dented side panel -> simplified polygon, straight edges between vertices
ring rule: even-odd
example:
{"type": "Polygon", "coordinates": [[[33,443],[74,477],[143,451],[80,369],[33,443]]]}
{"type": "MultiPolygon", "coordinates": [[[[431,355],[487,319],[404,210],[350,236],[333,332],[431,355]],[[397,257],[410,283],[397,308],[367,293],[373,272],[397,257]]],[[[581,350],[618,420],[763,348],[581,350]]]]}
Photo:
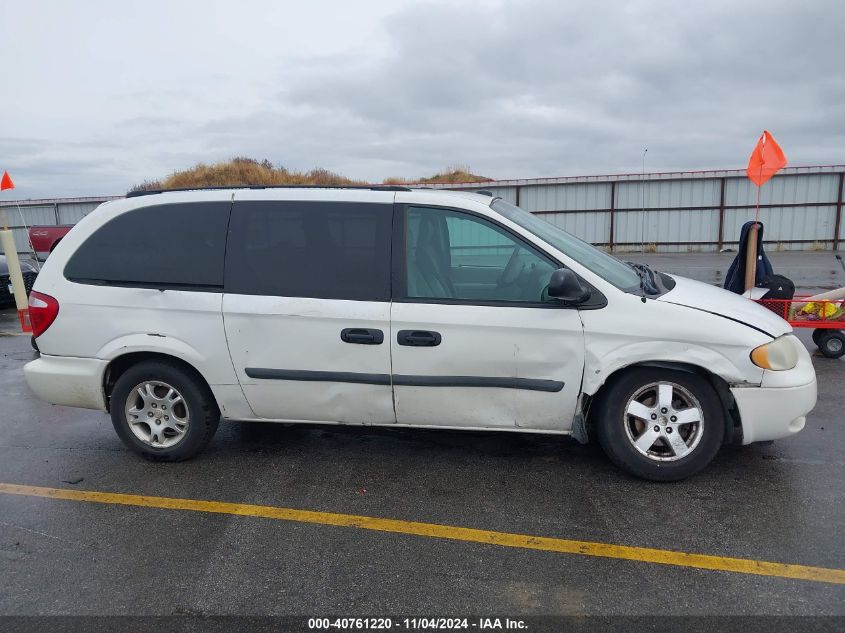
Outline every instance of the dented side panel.
{"type": "Polygon", "coordinates": [[[393,339],[393,373],[423,384],[394,384],[397,422],[412,425],[439,425],[469,428],[515,428],[558,431],[570,431],[580,389],[584,359],[584,337],[578,311],[570,309],[458,305],[414,303],[395,303],[392,310],[394,330],[434,330],[441,334],[442,340],[437,347],[411,347],[398,345],[393,339]],[[463,377],[484,378],[511,378],[548,381],[563,385],[558,391],[529,390],[516,381],[515,386],[426,386],[432,378],[442,383],[459,382],[463,377]]]}
{"type": "Polygon", "coordinates": [[[719,376],[731,385],[759,386],[763,377],[763,370],[753,364],[748,356],[751,349],[772,340],[770,336],[744,325],[694,308],[650,300],[643,301],[637,296],[617,293],[608,296],[609,304],[605,309],[581,312],[585,330],[585,371],[583,391],[588,394],[594,394],[612,374],[628,366],[646,362],[664,362],[683,363],[703,368],[719,376]]]}

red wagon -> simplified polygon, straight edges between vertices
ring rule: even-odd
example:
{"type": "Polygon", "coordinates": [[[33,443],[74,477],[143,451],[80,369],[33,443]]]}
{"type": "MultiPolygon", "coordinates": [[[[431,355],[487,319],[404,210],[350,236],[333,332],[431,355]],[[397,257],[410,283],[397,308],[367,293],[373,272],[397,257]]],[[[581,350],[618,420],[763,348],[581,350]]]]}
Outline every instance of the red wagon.
{"type": "Polygon", "coordinates": [[[812,301],[808,296],[797,296],[792,299],[760,299],[756,301],[783,318],[796,328],[813,328],[812,338],[822,353],[828,358],[838,358],[845,354],[845,335],[842,330],[845,329],[845,300],[818,300],[812,301]]]}

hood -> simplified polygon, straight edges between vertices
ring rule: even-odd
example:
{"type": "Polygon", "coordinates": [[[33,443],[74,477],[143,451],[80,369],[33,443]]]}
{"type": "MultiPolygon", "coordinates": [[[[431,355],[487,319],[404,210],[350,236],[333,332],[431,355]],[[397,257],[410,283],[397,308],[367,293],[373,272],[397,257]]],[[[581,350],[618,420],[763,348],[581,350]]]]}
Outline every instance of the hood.
{"type": "Polygon", "coordinates": [[[743,323],[775,337],[792,331],[792,327],[784,320],[769,310],[746,298],[721,288],[682,277],[671,275],[676,282],[675,288],[655,300],[675,304],[697,309],[743,323]]]}

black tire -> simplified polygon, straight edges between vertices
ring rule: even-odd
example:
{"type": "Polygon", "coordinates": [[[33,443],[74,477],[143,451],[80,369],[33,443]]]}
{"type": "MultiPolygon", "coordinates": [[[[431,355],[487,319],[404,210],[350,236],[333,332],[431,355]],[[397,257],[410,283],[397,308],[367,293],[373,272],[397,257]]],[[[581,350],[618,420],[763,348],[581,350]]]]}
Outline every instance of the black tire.
{"type": "Polygon", "coordinates": [[[630,474],[653,481],[677,481],[691,476],[706,467],[718,452],[724,438],[725,426],[723,410],[718,394],[707,380],[693,373],[668,369],[644,367],[630,370],[611,380],[597,403],[595,428],[600,444],[612,462],[630,474]],[[686,408],[681,400],[692,396],[698,406],[693,408],[700,413],[701,423],[685,424],[671,420],[674,409],[667,411],[665,417],[657,400],[658,383],[669,384],[678,411],[686,408]],[[643,393],[644,407],[654,409],[646,423],[644,418],[624,414],[630,400],[639,393],[643,393]],[[635,439],[641,438],[650,429],[657,433],[659,427],[660,433],[653,443],[646,447],[646,453],[641,452],[634,445],[635,439]],[[686,455],[679,456],[664,437],[683,440],[689,451],[686,455]],[[651,415],[656,415],[658,419],[652,420],[651,415]]]}
{"type": "MultiPolygon", "coordinates": [[[[110,408],[113,425],[119,437],[130,449],[153,461],[175,462],[189,459],[204,449],[215,433],[221,417],[214,396],[199,375],[175,362],[164,360],[141,361],[127,370],[117,380],[112,391],[110,408]],[[130,427],[139,425],[130,425],[126,411],[130,394],[136,387],[147,381],[160,382],[173,388],[181,398],[183,408],[177,410],[187,412],[188,421],[183,433],[172,446],[157,447],[140,439],[130,427]]],[[[149,424],[140,424],[141,433],[152,428],[149,424]]],[[[171,436],[167,441],[179,435],[174,431],[169,431],[171,436]]],[[[181,404],[176,404],[169,413],[173,414],[181,404]]]]}
{"type": "Polygon", "coordinates": [[[40,351],[37,344],[35,336],[31,336],[31,346],[33,350],[40,353],[40,351]]]}
{"type": "Polygon", "coordinates": [[[818,338],[816,342],[819,349],[825,357],[835,359],[842,357],[845,353],[845,335],[842,331],[836,330],[825,330],[818,338]]]}
{"type": "Polygon", "coordinates": [[[812,339],[814,343],[818,348],[820,338],[825,332],[825,330],[821,329],[814,329],[812,333],[812,339]]]}

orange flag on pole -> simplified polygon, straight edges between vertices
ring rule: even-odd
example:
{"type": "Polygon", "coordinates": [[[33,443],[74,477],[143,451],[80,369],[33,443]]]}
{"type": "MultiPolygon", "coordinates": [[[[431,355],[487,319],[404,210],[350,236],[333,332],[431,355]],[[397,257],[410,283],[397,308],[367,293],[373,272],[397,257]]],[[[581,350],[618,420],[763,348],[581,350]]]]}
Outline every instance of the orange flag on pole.
{"type": "Polygon", "coordinates": [[[773,177],[775,173],[787,165],[787,159],[782,149],[768,131],[764,131],[757,143],[750,157],[746,173],[748,178],[759,187],[773,177]]]}
{"type": "Polygon", "coordinates": [[[14,184],[12,180],[7,171],[4,171],[2,178],[0,181],[0,191],[8,189],[14,189],[14,184]]]}

